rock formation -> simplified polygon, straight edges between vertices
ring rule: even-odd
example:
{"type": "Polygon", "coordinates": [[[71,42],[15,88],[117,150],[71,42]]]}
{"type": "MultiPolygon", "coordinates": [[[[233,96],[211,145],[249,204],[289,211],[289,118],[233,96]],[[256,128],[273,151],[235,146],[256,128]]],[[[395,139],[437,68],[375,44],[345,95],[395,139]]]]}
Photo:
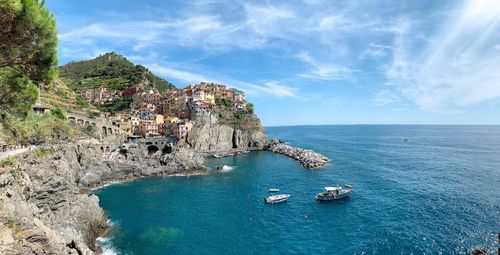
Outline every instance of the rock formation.
{"type": "Polygon", "coordinates": [[[190,149],[181,149],[166,155],[157,154],[149,155],[140,148],[132,148],[126,153],[116,151],[111,153],[102,152],[98,143],[82,143],[73,145],[39,149],[16,158],[13,164],[0,167],[0,254],[94,254],[96,238],[106,229],[106,215],[99,206],[98,197],[88,192],[90,187],[101,185],[107,182],[132,178],[180,173],[191,173],[203,171],[203,158],[190,149]]]}
{"type": "Polygon", "coordinates": [[[195,119],[195,125],[187,137],[187,144],[195,150],[199,152],[209,152],[211,153],[250,150],[256,150],[265,148],[269,142],[259,119],[254,113],[246,113],[236,116],[222,109],[216,109],[213,114],[218,114],[216,121],[206,121],[206,119],[195,119]]]}

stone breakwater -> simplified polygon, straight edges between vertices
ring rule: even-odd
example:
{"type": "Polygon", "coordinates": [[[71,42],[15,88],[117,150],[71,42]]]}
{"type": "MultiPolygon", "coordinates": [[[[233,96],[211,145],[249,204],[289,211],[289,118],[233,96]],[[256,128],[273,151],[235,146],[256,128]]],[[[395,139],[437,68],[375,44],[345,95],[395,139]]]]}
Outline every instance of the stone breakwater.
{"type": "Polygon", "coordinates": [[[324,166],[329,160],[328,158],[322,155],[311,150],[295,147],[285,144],[278,140],[273,139],[270,144],[267,148],[267,150],[277,153],[285,155],[299,161],[304,167],[309,168],[318,168],[324,166]]]}

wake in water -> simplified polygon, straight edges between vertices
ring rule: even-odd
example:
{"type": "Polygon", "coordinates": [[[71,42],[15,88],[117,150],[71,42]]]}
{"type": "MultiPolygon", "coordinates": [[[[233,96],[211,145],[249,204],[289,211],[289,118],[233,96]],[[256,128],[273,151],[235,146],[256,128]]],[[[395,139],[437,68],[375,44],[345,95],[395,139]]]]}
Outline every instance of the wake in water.
{"type": "Polygon", "coordinates": [[[233,166],[224,165],[222,166],[218,166],[216,169],[217,172],[220,173],[224,173],[229,172],[233,170],[234,170],[235,167],[233,166]]]}

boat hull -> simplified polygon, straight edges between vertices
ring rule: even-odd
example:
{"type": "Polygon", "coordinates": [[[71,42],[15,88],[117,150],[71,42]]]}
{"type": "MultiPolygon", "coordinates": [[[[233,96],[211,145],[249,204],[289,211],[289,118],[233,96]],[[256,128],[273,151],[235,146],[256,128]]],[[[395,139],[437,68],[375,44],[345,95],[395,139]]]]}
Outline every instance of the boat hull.
{"type": "Polygon", "coordinates": [[[286,195],[288,194],[284,195],[278,195],[266,197],[264,200],[265,203],[273,204],[285,202],[289,199],[290,195],[286,195]]]}
{"type": "Polygon", "coordinates": [[[315,198],[318,201],[332,201],[344,199],[349,197],[352,191],[353,190],[343,190],[338,194],[337,194],[329,192],[323,192],[318,194],[315,198]]]}

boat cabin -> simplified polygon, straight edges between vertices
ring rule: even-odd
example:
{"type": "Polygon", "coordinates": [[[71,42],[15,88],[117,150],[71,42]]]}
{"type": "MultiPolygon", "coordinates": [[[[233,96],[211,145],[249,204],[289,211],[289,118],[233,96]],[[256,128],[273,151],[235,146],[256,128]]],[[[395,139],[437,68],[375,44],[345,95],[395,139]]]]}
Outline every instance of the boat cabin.
{"type": "Polygon", "coordinates": [[[338,191],[342,190],[342,187],[324,187],[324,189],[328,192],[334,192],[338,190],[338,191]]]}

